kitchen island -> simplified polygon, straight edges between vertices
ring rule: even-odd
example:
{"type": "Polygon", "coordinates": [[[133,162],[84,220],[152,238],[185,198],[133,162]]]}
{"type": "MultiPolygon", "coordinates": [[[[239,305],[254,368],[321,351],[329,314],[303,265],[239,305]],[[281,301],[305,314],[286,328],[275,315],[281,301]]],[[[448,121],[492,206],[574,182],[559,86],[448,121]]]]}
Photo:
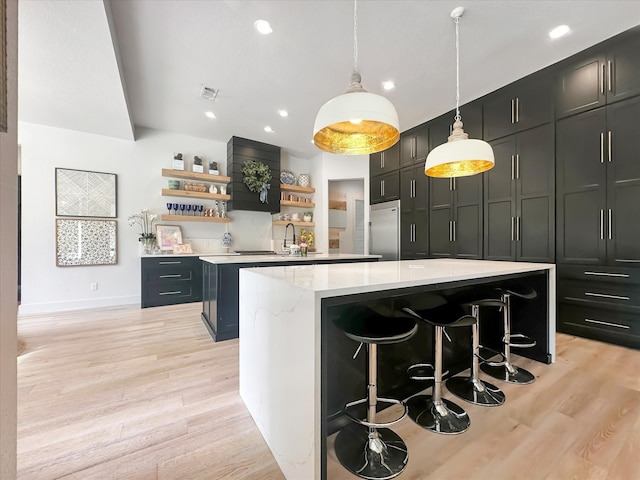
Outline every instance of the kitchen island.
{"type": "Polygon", "coordinates": [[[214,341],[219,341],[237,338],[239,333],[238,298],[238,276],[240,268],[250,268],[270,266],[326,264],[331,263],[374,262],[379,261],[380,255],[342,254],[311,254],[305,257],[279,254],[214,256],[201,256],[202,266],[202,295],[203,309],[201,317],[214,341]]]}
{"type": "MultiPolygon", "coordinates": [[[[327,437],[340,427],[340,408],[344,401],[363,397],[365,390],[364,354],[352,360],[357,345],[336,329],[331,320],[348,304],[362,303],[391,317],[398,302],[421,306],[461,290],[471,291],[498,286],[509,286],[514,282],[530,284],[539,293],[536,299],[519,306],[512,319],[513,328],[534,338],[538,346],[525,355],[550,364],[555,356],[555,266],[550,264],[450,259],[436,259],[339,265],[293,266],[241,270],[240,275],[240,394],[287,479],[326,479],[327,437]]],[[[430,361],[430,329],[421,327],[417,335],[400,347],[388,346],[379,350],[379,395],[404,399],[416,392],[406,377],[406,367],[414,361],[411,355],[422,355],[422,360],[430,361]]],[[[449,356],[454,366],[457,356],[470,357],[469,332],[453,332],[449,356]]],[[[484,343],[499,342],[502,334],[499,320],[493,321],[489,315],[483,317],[484,343]]],[[[466,367],[452,367],[452,374],[466,367]]]]}

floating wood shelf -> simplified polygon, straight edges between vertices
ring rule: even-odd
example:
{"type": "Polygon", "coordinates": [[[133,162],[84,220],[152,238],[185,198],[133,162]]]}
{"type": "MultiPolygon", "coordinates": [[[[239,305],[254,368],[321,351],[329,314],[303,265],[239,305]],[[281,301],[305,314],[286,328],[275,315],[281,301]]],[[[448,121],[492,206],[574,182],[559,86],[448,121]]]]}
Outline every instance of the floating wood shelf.
{"type": "Polygon", "coordinates": [[[199,173],[180,170],[162,169],[162,176],[167,177],[178,178],[211,182],[218,183],[231,183],[231,178],[226,176],[216,175],[212,175],[204,173],[199,173]]]}
{"type": "Polygon", "coordinates": [[[171,215],[163,214],[161,218],[163,221],[194,222],[203,222],[224,223],[228,223],[232,220],[227,217],[223,218],[217,217],[195,216],[179,215],[171,215]]]}
{"type": "Polygon", "coordinates": [[[294,225],[295,226],[310,227],[314,227],[315,226],[315,222],[293,221],[279,220],[275,220],[274,222],[273,220],[273,225],[280,225],[285,226],[290,223],[294,225]]]}
{"type": "Polygon", "coordinates": [[[315,204],[311,202],[302,202],[286,200],[281,200],[280,203],[281,206],[287,206],[305,208],[314,208],[315,204]]]}
{"type": "Polygon", "coordinates": [[[315,193],[315,188],[311,187],[304,187],[295,185],[285,184],[281,183],[280,188],[283,191],[289,191],[294,192],[312,194],[310,193],[315,193]]]}
{"type": "Polygon", "coordinates": [[[175,189],[162,189],[162,195],[165,196],[182,197],[191,198],[195,198],[211,200],[222,200],[227,201],[231,199],[231,196],[226,194],[214,194],[206,192],[199,192],[183,190],[175,189]]]}

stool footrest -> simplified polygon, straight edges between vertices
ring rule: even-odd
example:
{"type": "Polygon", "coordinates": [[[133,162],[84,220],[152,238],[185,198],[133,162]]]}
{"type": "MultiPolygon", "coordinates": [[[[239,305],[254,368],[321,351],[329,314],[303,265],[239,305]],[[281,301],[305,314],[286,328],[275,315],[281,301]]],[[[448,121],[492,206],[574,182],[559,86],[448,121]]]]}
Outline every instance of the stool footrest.
{"type": "MultiPolygon", "coordinates": [[[[432,373],[435,369],[434,364],[424,363],[418,363],[412,365],[407,368],[407,373],[411,380],[420,381],[428,381],[435,380],[435,374],[433,373],[430,375],[425,372],[425,370],[430,370],[432,373]]],[[[449,374],[449,370],[447,370],[442,373],[443,378],[449,374]]]]}
{"type": "Polygon", "coordinates": [[[386,403],[393,405],[402,405],[403,409],[403,413],[398,418],[385,422],[370,422],[356,417],[347,409],[358,405],[367,404],[369,398],[365,398],[353,401],[346,404],[343,410],[346,415],[353,421],[358,424],[368,427],[379,428],[389,427],[399,422],[407,415],[408,409],[405,403],[401,400],[378,397],[377,400],[377,404],[386,403]]]}
{"type": "Polygon", "coordinates": [[[506,356],[501,352],[484,346],[480,346],[477,356],[481,361],[483,363],[492,366],[504,366],[507,362],[506,356]],[[497,355],[501,356],[501,360],[497,361],[492,361],[489,359],[497,355]]]}
{"type": "Polygon", "coordinates": [[[537,342],[531,338],[523,334],[511,334],[510,337],[512,341],[509,344],[510,347],[517,348],[530,348],[536,346],[537,342]]]}

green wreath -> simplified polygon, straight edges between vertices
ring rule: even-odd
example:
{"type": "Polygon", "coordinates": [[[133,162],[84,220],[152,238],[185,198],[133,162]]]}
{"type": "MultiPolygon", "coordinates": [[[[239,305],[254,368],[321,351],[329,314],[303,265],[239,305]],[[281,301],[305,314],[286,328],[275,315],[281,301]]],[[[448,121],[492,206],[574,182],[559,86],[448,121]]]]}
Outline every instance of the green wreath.
{"type": "Polygon", "coordinates": [[[263,189],[265,184],[269,184],[272,178],[271,170],[266,164],[253,160],[248,160],[243,164],[242,169],[244,176],[243,181],[251,192],[261,192],[263,189]]]}

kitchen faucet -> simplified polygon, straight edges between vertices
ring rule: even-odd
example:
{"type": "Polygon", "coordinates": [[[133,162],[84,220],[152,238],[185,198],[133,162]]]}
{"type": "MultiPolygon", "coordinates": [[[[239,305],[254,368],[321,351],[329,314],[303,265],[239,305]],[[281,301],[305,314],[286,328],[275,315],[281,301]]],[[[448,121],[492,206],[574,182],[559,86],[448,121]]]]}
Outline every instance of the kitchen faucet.
{"type": "Polygon", "coordinates": [[[291,225],[293,232],[293,236],[292,243],[294,244],[296,243],[295,228],[294,224],[292,223],[288,223],[285,228],[285,233],[283,243],[283,248],[285,248],[287,247],[286,240],[288,229],[289,226],[291,225]]]}

